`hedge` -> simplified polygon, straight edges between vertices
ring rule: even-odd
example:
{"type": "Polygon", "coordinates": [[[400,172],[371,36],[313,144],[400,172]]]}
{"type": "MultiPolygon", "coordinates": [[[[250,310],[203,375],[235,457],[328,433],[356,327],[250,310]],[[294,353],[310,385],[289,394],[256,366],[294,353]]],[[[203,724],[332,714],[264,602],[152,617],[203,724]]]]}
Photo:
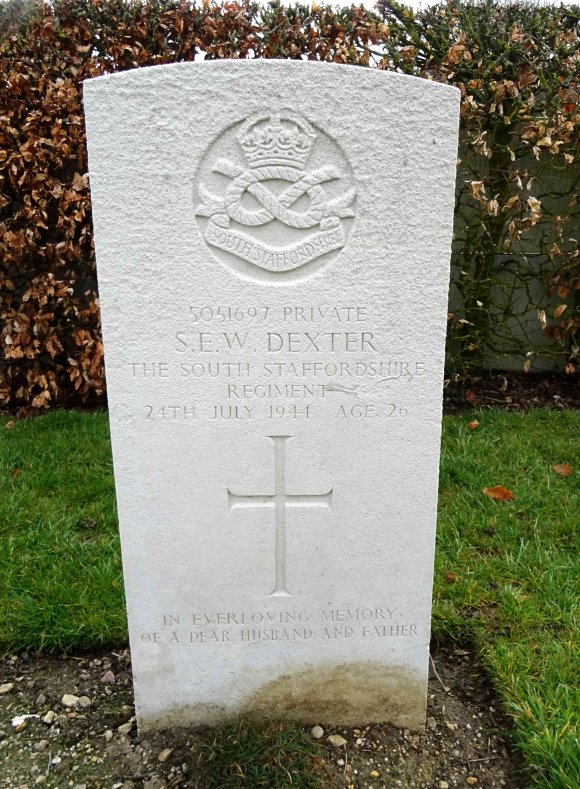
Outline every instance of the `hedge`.
{"type": "Polygon", "coordinates": [[[254,3],[124,2],[120,0],[56,0],[52,3],[11,0],[0,5],[0,326],[0,407],[12,410],[102,404],[106,396],[81,95],[83,80],[104,73],[197,58],[304,58],[393,70],[459,86],[462,93],[461,134],[448,340],[449,375],[465,375],[508,354],[528,371],[536,364],[556,364],[574,375],[580,356],[580,100],[580,21],[579,8],[500,3],[489,0],[467,3],[454,1],[415,12],[394,2],[379,2],[375,13],[355,6],[336,10],[323,6],[261,7],[254,3]]]}

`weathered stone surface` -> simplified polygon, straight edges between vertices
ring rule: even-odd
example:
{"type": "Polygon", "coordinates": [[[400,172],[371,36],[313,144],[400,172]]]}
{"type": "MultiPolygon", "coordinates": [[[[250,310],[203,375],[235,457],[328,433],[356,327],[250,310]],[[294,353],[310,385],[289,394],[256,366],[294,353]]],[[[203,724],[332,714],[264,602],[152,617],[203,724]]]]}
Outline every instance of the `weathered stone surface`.
{"type": "Polygon", "coordinates": [[[214,722],[239,714],[334,725],[388,720],[413,730],[423,725],[427,673],[443,361],[459,95],[453,88],[392,73],[337,65],[274,61],[224,62],[153,67],[91,80],[85,87],[91,182],[113,445],[138,718],[141,729],[214,722]]]}

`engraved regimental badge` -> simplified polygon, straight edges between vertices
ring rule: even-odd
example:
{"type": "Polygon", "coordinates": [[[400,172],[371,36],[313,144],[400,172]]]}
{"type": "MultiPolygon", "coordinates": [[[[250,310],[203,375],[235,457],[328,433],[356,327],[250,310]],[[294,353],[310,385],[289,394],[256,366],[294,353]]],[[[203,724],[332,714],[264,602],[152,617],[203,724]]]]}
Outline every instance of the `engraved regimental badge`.
{"type": "Polygon", "coordinates": [[[234,271],[270,281],[270,273],[287,276],[305,266],[301,274],[312,271],[330,261],[345,244],[355,215],[356,195],[350,164],[336,142],[297,113],[282,110],[279,114],[261,114],[250,117],[224,131],[207,151],[196,175],[195,213],[205,240],[212,252],[234,271]]]}

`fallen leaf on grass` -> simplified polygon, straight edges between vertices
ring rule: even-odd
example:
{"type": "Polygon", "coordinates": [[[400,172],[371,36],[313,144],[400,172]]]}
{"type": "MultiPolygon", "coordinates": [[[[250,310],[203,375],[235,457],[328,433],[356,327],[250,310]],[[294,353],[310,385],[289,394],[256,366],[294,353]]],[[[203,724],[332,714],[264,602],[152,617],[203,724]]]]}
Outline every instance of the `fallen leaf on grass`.
{"type": "Polygon", "coordinates": [[[480,424],[477,420],[473,420],[467,424],[467,426],[470,430],[474,430],[478,428],[480,424]]]}
{"type": "Polygon", "coordinates": [[[554,472],[562,476],[570,476],[573,470],[571,465],[567,463],[563,463],[561,464],[557,464],[552,467],[554,472]]]}
{"type": "Polygon", "coordinates": [[[502,501],[508,501],[513,500],[514,496],[513,492],[503,486],[499,485],[491,488],[483,488],[483,493],[489,497],[495,500],[502,501]]]}
{"type": "Polygon", "coordinates": [[[11,476],[14,478],[20,476],[21,472],[22,471],[18,468],[13,468],[11,472],[11,476]]]}
{"type": "Polygon", "coordinates": [[[446,579],[448,583],[454,583],[457,581],[457,577],[455,573],[449,571],[446,575],[446,579]]]}
{"type": "Polygon", "coordinates": [[[5,429],[12,429],[14,426],[14,422],[12,421],[8,421],[5,425],[5,429]]]}

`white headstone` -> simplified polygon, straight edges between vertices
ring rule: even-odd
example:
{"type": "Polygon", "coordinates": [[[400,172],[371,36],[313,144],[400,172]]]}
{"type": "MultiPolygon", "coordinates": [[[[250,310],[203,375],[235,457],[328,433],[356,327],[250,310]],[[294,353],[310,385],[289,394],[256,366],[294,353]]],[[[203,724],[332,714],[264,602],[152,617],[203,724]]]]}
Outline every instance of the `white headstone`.
{"type": "Polygon", "coordinates": [[[138,720],[141,729],[219,721],[237,714],[344,725],[386,720],[416,730],[424,721],[428,657],[448,275],[457,144],[459,90],[428,81],[361,67],[261,60],[169,65],[114,74],[85,82],[91,182],[113,448],[138,720]]]}

